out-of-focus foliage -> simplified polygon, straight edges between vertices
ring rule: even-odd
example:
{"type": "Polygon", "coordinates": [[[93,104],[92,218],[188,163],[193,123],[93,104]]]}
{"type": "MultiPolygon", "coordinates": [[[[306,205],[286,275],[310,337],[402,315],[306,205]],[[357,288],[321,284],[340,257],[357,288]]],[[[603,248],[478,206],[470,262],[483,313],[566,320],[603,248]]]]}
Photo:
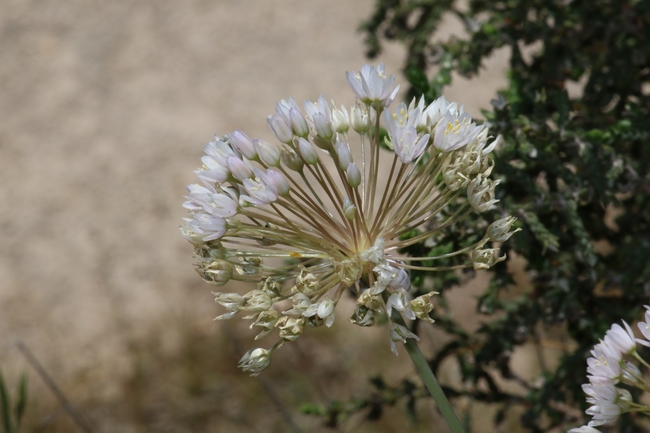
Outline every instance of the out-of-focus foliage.
{"type": "Polygon", "coordinates": [[[13,405],[7,388],[1,370],[0,373],[0,424],[2,433],[18,433],[21,429],[21,425],[25,411],[27,398],[27,376],[23,374],[19,383],[15,402],[13,405]]]}
{"type": "MultiPolygon", "coordinates": [[[[433,314],[436,324],[452,337],[429,362],[435,372],[445,359],[454,358],[460,367],[462,383],[445,389],[452,401],[482,401],[495,406],[495,426],[502,426],[508,411],[520,406],[522,431],[543,432],[582,425],[581,413],[586,405],[580,385],[585,382],[587,353],[613,322],[639,320],[643,304],[650,303],[650,40],[650,1],[600,0],[523,0],[454,2],[450,0],[378,0],[373,15],[362,26],[371,59],[379,53],[384,39],[399,41],[409,49],[404,71],[411,85],[410,96],[424,94],[429,102],[440,95],[455,73],[474,78],[493,51],[505,47],[511,52],[507,88],[495,95],[491,108],[483,113],[493,135],[501,134],[506,141],[495,154],[495,175],[504,181],[496,190],[501,200],[488,221],[507,215],[517,216],[522,230],[502,246],[506,253],[514,252],[526,260],[527,281],[518,297],[512,294],[513,279],[506,263],[495,267],[488,287],[480,297],[476,314],[481,315],[485,324],[475,334],[465,331],[462,318],[455,318],[445,304],[444,291],[460,281],[457,273],[438,273],[429,278],[414,271],[413,282],[422,291],[443,291],[439,306],[433,314]],[[553,344],[565,350],[553,368],[540,363],[542,374],[532,380],[521,379],[512,369],[511,356],[517,347],[530,344],[543,355],[544,347],[553,344]],[[438,43],[432,36],[446,14],[456,15],[465,25],[466,35],[438,43]],[[582,91],[572,97],[566,89],[569,82],[584,84],[582,91]],[[527,390],[519,394],[505,389],[510,380],[527,390]],[[559,332],[569,343],[551,340],[559,332]]],[[[369,409],[368,418],[377,419],[383,404],[394,404],[396,397],[408,400],[407,408],[415,408],[412,400],[424,395],[409,384],[388,384],[373,378],[381,386],[373,398],[309,411],[326,415],[331,426],[348,413],[369,409]]],[[[434,255],[459,248],[457,239],[468,239],[468,233],[485,233],[485,222],[478,216],[432,242],[412,246],[407,252],[415,256],[434,255]]],[[[620,423],[620,431],[641,432],[636,419],[627,415],[620,423]]]]}

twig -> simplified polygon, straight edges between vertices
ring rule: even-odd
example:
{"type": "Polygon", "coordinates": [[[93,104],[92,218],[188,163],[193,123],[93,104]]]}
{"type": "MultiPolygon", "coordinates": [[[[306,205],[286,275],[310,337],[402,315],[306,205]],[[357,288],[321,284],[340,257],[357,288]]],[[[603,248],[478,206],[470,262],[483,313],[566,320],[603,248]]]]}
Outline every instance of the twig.
{"type": "Polygon", "coordinates": [[[86,433],[97,433],[97,431],[91,424],[86,415],[76,409],[59,388],[48,373],[22,341],[17,341],[16,346],[26,358],[29,363],[36,371],[46,385],[59,401],[65,411],[79,428],[86,433]]]}

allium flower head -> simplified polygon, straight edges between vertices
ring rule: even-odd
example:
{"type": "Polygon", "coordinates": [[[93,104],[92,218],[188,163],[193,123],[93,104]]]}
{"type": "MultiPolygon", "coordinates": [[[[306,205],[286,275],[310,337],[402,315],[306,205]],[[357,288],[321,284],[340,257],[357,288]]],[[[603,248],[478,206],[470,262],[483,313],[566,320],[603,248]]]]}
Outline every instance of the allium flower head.
{"type": "MultiPolygon", "coordinates": [[[[487,211],[495,202],[494,189],[498,183],[489,179],[492,166],[488,157],[496,142],[488,144],[487,128],[476,125],[462,108],[441,98],[426,106],[423,99],[409,105],[399,104],[395,113],[388,108],[396,95],[395,76],[386,77],[384,67],[365,65],[359,73],[347,73],[347,79],[357,100],[349,109],[337,108],[321,95],[316,102],[304,101],[304,113],[293,98],[276,104],[276,113],[268,117],[268,125],[277,140],[276,144],[249,137],[239,129],[207,144],[197,176],[203,185],[190,185],[185,207],[190,214],[180,232],[194,245],[199,275],[217,287],[233,280],[254,284],[254,289],[245,294],[215,293],[216,301],[228,311],[216,319],[229,319],[242,312],[260,332],[258,339],[278,330],[279,341],[269,350],[255,349],[244,357],[239,366],[255,374],[267,367],[273,351],[285,343],[297,339],[308,327],[331,326],[335,320],[337,305],[345,292],[355,295],[358,304],[350,321],[360,326],[372,326],[378,316],[389,313],[430,321],[432,292],[411,300],[409,270],[438,270],[442,267],[417,265],[421,261],[431,262],[464,253],[468,261],[463,267],[487,268],[503,259],[496,249],[483,249],[490,237],[504,241],[514,219],[508,219],[474,245],[439,257],[406,257],[397,253],[400,249],[432,238],[470,213],[487,211]],[[384,141],[380,133],[382,126],[388,131],[384,141]]],[[[401,325],[393,324],[389,333],[391,343],[417,337],[401,325]]]]}

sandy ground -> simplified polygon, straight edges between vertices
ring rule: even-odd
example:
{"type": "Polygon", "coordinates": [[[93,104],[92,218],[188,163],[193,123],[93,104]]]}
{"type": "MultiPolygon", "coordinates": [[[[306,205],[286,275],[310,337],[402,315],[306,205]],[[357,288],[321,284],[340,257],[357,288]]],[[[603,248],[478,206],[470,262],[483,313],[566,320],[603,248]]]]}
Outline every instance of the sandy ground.
{"type": "MultiPolygon", "coordinates": [[[[373,1],[221,0],[95,2],[87,0],[6,0],[0,4],[0,365],[11,378],[27,367],[13,344],[22,339],[61,383],[71,383],[83,376],[94,385],[76,395],[104,399],[119,398],[124,391],[117,380],[96,381],[129,371],[128,344],[158,335],[162,348],[173,352],[182,338],[174,326],[184,320],[201,329],[214,329],[212,319],[217,313],[210,290],[192,270],[191,247],[176,230],[185,213],[181,206],[186,184],[192,183],[204,142],[239,127],[252,136],[272,139],[264,121],[278,100],[293,96],[298,100],[317,98],[320,93],[341,103],[353,103],[343,72],[357,69],[366,61],[358,24],[370,13],[373,1]]],[[[465,104],[472,114],[489,104],[496,88],[504,83],[503,55],[498,56],[479,80],[457,82],[446,96],[465,104]]],[[[391,46],[381,58],[389,72],[399,73],[403,55],[399,46],[391,46]]],[[[440,35],[460,30],[452,20],[440,35]]]]}

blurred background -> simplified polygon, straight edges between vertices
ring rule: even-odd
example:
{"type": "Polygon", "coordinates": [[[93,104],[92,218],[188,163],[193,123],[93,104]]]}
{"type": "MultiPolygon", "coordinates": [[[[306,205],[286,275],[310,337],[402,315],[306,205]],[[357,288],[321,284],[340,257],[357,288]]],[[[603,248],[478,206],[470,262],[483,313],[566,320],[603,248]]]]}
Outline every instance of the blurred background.
{"type": "MultiPolygon", "coordinates": [[[[192,248],[178,233],[186,184],[193,182],[204,142],[240,127],[250,136],[271,140],[265,121],[279,99],[314,100],[321,94],[349,106],[354,101],[343,74],[367,62],[358,25],[371,14],[373,1],[221,0],[95,2],[87,0],[4,0],[0,6],[0,178],[0,367],[12,393],[22,372],[29,372],[27,430],[54,432],[80,431],[16,348],[17,340],[25,343],[74,405],[87,413],[99,432],[182,431],[244,432],[330,431],[321,420],[299,413],[300,405],[349,399],[369,391],[369,378],[380,373],[386,378],[416,377],[406,352],[396,358],[390,353],[386,329],[362,329],[349,324],[343,311],[332,329],[312,331],[274,355],[273,366],[260,378],[251,378],[235,368],[241,351],[257,346],[245,323],[219,323],[211,320],[222,312],[213,301],[212,290],[192,269],[192,248]]],[[[497,53],[479,78],[471,81],[456,78],[446,97],[464,104],[476,116],[505,82],[505,52],[497,53]]],[[[430,431],[431,419],[407,420],[402,409],[396,408],[377,423],[358,417],[346,423],[344,431],[419,431],[430,431]]],[[[403,48],[390,45],[379,60],[402,81],[403,48]]],[[[460,314],[474,309],[473,284],[450,295],[460,314]]],[[[451,14],[439,36],[463,31],[451,14]]],[[[431,400],[423,399],[421,414],[437,420],[431,400]]],[[[425,348],[436,348],[436,333],[424,331],[425,348]]]]}

